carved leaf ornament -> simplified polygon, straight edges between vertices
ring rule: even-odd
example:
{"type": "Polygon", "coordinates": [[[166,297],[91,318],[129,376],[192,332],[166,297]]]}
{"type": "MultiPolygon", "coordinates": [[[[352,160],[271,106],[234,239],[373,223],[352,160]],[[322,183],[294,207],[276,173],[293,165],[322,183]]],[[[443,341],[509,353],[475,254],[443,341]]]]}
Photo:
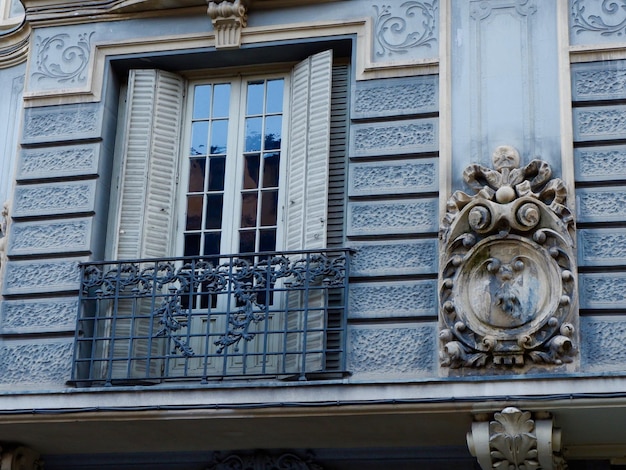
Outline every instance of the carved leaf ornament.
{"type": "Polygon", "coordinates": [[[571,362],[577,353],[575,334],[577,293],[574,256],[574,218],[566,206],[567,190],[561,179],[553,178],[550,166],[545,161],[535,160],[520,168],[520,156],[514,148],[502,145],[493,154],[493,169],[476,164],[468,166],[463,175],[465,181],[476,193],[472,196],[457,190],[448,202],[440,233],[441,250],[439,291],[440,299],[440,350],[441,366],[448,368],[495,368],[504,366],[527,367],[534,365],[560,365],[571,362]]]}

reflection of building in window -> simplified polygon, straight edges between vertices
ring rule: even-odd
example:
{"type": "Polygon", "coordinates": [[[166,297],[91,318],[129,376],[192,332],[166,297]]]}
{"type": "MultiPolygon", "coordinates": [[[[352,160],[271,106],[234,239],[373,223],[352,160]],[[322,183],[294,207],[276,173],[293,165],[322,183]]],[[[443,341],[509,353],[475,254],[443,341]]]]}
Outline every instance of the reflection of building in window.
{"type": "Polygon", "coordinates": [[[15,30],[23,23],[25,16],[25,9],[19,0],[0,0],[0,35],[9,33],[15,30]]]}

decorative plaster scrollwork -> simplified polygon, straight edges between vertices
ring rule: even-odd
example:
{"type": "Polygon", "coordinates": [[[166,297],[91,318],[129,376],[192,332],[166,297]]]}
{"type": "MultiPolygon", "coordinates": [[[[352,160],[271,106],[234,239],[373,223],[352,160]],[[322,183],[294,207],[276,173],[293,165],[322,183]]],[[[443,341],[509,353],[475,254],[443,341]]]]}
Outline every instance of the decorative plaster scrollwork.
{"type": "Polygon", "coordinates": [[[574,219],[567,206],[567,189],[560,179],[552,178],[550,166],[543,160],[535,160],[520,168],[520,156],[513,147],[503,146],[497,148],[493,155],[494,170],[473,163],[464,171],[464,180],[475,192],[474,197],[458,191],[450,198],[440,232],[441,251],[439,288],[440,300],[440,353],[442,370],[511,367],[523,368],[557,366],[572,362],[577,355],[576,266],[574,260],[574,219]]]}
{"type": "Polygon", "coordinates": [[[403,15],[395,15],[390,5],[374,6],[377,15],[374,24],[374,34],[380,50],[377,50],[376,55],[381,56],[397,54],[406,54],[408,49],[422,47],[432,47],[432,43],[437,40],[436,35],[437,12],[438,6],[436,0],[426,1],[411,1],[403,2],[400,7],[403,11],[403,15]]]}
{"type": "Polygon", "coordinates": [[[204,470],[236,470],[259,469],[294,470],[323,470],[323,468],[313,462],[313,456],[309,455],[305,459],[291,453],[287,453],[276,456],[258,452],[250,455],[233,454],[223,458],[216,456],[213,462],[204,470]]]}
{"type": "Polygon", "coordinates": [[[544,413],[541,419],[533,418],[530,412],[524,412],[514,407],[507,407],[500,412],[496,412],[492,420],[477,420],[472,425],[472,430],[467,435],[467,443],[471,454],[477,458],[478,462],[483,470],[491,470],[495,468],[506,468],[512,470],[563,470],[567,467],[562,457],[559,453],[561,446],[561,430],[553,428],[552,418],[544,413]]]}
{"type": "Polygon", "coordinates": [[[626,0],[602,0],[600,11],[596,14],[591,14],[586,11],[588,4],[588,0],[571,0],[571,9],[572,29],[578,34],[585,32],[592,32],[599,33],[603,36],[609,36],[613,35],[622,36],[626,31],[626,0]]]}
{"type": "Polygon", "coordinates": [[[241,38],[241,31],[247,24],[247,0],[219,0],[213,1],[207,0],[208,4],[207,14],[211,19],[216,33],[215,40],[215,45],[216,49],[236,48],[240,46],[241,38]]]}
{"type": "Polygon", "coordinates": [[[91,39],[95,32],[79,34],[75,43],[71,40],[71,36],[66,33],[61,33],[45,38],[37,38],[37,53],[36,57],[37,71],[32,74],[39,81],[46,79],[53,80],[60,84],[68,82],[73,83],[80,83],[85,82],[86,78],[85,72],[90,59],[91,51],[91,39]]]}

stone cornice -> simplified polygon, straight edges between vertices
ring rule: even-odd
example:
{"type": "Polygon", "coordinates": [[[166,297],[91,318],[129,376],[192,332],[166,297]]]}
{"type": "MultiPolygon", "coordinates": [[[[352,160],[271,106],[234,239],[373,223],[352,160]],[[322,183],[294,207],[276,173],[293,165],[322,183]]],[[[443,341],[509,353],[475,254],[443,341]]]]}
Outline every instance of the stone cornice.
{"type": "MultiPolygon", "coordinates": [[[[167,15],[171,16],[173,10],[184,12],[203,9],[206,11],[207,0],[96,0],[86,5],[82,2],[75,0],[64,1],[54,0],[24,0],[27,20],[35,26],[50,26],[70,24],[93,23],[94,17],[98,17],[98,21],[108,21],[167,15]]],[[[249,0],[248,3],[252,10],[257,9],[265,9],[284,8],[309,4],[327,3],[346,0],[249,0]]]]}

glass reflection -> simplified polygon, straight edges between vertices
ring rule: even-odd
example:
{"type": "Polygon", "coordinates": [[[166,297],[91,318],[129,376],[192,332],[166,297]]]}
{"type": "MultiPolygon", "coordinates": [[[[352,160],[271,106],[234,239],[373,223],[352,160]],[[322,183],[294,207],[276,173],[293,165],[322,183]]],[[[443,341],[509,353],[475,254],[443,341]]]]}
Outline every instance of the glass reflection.
{"type": "Polygon", "coordinates": [[[273,153],[268,153],[264,154],[264,162],[263,185],[264,188],[274,187],[278,187],[279,181],[279,173],[280,157],[280,153],[277,152],[273,153]]]}
{"type": "Polygon", "coordinates": [[[254,189],[258,187],[259,180],[260,160],[260,156],[261,155],[257,154],[244,155],[244,164],[243,187],[245,189],[254,189]]]}
{"type": "Polygon", "coordinates": [[[211,93],[212,85],[196,85],[194,88],[194,95],[193,114],[192,119],[206,119],[210,117],[210,109],[211,93]]]}
{"type": "Polygon", "coordinates": [[[264,146],[265,150],[271,150],[280,149],[281,145],[282,120],[282,116],[269,116],[266,118],[265,129],[264,146]]]}
{"type": "Polygon", "coordinates": [[[227,152],[228,124],[228,120],[218,120],[212,122],[212,128],[210,154],[222,154],[227,152]]]}
{"type": "Polygon", "coordinates": [[[248,82],[247,103],[247,115],[259,114],[263,113],[264,81],[258,81],[256,82],[248,82]]]}
{"type": "Polygon", "coordinates": [[[221,228],[222,223],[223,203],[223,194],[211,194],[207,196],[206,218],[205,227],[207,229],[217,229],[221,228]]]}
{"type": "Polygon", "coordinates": [[[187,196],[187,211],[186,226],[186,230],[199,230],[202,225],[202,215],[203,197],[204,196],[200,195],[187,196]]]}
{"type": "Polygon", "coordinates": [[[247,118],[245,125],[245,152],[260,151],[261,149],[262,118],[258,117],[259,118],[247,118]]]}
{"type": "Polygon", "coordinates": [[[207,147],[208,135],[209,123],[206,121],[199,122],[194,122],[192,126],[190,155],[207,155],[207,147]]]}
{"type": "Polygon", "coordinates": [[[206,162],[205,158],[194,158],[190,159],[189,178],[188,192],[202,192],[204,189],[204,180],[205,176],[206,162]]]}
{"type": "Polygon", "coordinates": [[[243,193],[242,196],[241,219],[240,227],[255,227],[257,219],[257,193],[243,193]]]}
{"type": "Polygon", "coordinates": [[[214,86],[214,101],[212,117],[216,118],[221,117],[228,117],[229,112],[230,92],[230,84],[226,83],[227,84],[218,84],[214,86]]]}
{"type": "Polygon", "coordinates": [[[284,80],[280,79],[281,80],[269,80],[267,83],[267,90],[266,113],[278,113],[282,112],[283,93],[284,85],[284,80]]]}
{"type": "Polygon", "coordinates": [[[224,191],[224,185],[225,165],[226,161],[225,157],[211,157],[210,160],[209,176],[209,180],[208,191],[224,191]]]}

